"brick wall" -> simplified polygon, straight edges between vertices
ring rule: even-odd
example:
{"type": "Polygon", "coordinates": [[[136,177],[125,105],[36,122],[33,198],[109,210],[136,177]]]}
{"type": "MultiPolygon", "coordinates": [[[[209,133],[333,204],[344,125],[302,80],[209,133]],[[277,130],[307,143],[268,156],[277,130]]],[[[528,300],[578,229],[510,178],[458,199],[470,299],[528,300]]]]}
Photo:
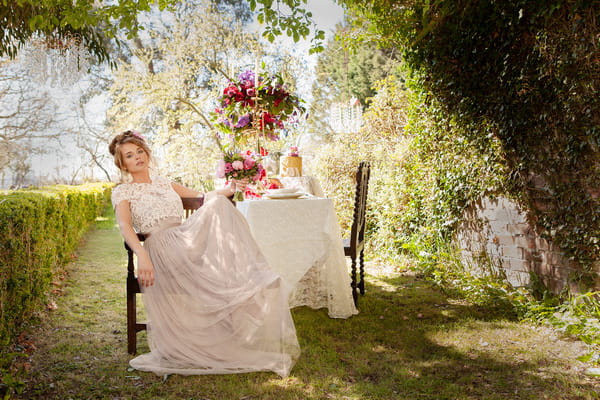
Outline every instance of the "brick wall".
{"type": "MultiPolygon", "coordinates": [[[[572,291],[579,292],[579,288],[570,279],[578,270],[574,262],[567,258],[556,245],[539,236],[526,220],[526,214],[512,201],[503,197],[493,199],[483,198],[474,204],[465,212],[463,222],[457,232],[456,241],[460,247],[463,261],[477,270],[481,270],[482,266],[503,270],[509,282],[514,286],[526,286],[532,284],[532,273],[541,280],[545,286],[555,293],[559,293],[567,285],[572,291]]],[[[600,264],[596,269],[600,272],[600,264]]]]}

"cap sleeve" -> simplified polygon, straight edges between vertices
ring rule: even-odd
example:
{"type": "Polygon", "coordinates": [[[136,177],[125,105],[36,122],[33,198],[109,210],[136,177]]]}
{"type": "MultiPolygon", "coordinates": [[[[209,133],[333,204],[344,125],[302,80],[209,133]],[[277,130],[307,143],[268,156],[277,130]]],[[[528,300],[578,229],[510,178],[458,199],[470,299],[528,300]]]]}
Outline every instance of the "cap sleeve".
{"type": "Polygon", "coordinates": [[[114,209],[121,201],[126,200],[130,200],[130,197],[127,188],[127,186],[123,184],[117,186],[112,190],[111,199],[113,207],[114,209]]]}

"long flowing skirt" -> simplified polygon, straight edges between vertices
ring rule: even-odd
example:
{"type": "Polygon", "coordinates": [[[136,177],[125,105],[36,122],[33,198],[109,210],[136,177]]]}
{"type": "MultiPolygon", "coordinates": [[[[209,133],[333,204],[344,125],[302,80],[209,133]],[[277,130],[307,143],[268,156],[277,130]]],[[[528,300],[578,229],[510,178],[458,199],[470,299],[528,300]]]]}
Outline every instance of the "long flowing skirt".
{"type": "Polygon", "coordinates": [[[245,219],[224,196],[214,196],[181,225],[160,230],[152,234],[145,243],[155,268],[155,285],[142,289],[148,317],[148,335],[151,352],[137,357],[129,362],[133,368],[158,374],[180,374],[184,375],[241,373],[255,371],[272,371],[283,377],[288,375],[300,352],[295,329],[288,305],[289,290],[278,275],[270,269],[253,238],[245,219]]]}

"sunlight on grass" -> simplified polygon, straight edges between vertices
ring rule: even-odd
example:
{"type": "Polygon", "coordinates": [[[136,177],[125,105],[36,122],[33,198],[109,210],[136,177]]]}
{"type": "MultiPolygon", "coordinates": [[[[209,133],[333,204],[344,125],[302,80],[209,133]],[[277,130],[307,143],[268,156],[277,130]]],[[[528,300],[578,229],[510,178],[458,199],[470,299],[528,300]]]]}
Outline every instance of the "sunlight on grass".
{"type": "MultiPolygon", "coordinates": [[[[582,364],[575,359],[581,347],[576,342],[565,340],[548,330],[504,319],[464,300],[450,297],[431,284],[400,268],[368,264],[367,293],[359,298],[359,314],[346,320],[329,318],[326,311],[300,307],[292,310],[302,351],[290,377],[282,379],[271,373],[210,376],[159,376],[127,368],[131,357],[126,351],[125,306],[126,254],[111,211],[86,238],[76,261],[67,267],[70,275],[63,296],[56,298],[58,308],[32,333],[37,349],[33,354],[23,394],[10,397],[16,399],[124,399],[283,400],[343,399],[347,400],[464,399],[504,400],[509,399],[596,399],[600,380],[581,374],[582,364]]],[[[138,334],[139,353],[148,351],[145,331],[138,334]]]]}

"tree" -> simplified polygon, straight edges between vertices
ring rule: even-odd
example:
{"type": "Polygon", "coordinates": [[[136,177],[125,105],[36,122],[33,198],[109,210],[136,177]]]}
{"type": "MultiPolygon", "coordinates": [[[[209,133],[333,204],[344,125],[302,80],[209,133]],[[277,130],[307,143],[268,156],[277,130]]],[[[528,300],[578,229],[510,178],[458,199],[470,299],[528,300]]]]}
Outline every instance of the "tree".
{"type": "Polygon", "coordinates": [[[329,86],[333,92],[332,101],[348,101],[352,98],[359,100],[362,105],[366,105],[371,97],[375,95],[374,87],[376,82],[394,73],[398,63],[396,51],[392,49],[387,51],[368,45],[360,45],[351,50],[343,47],[338,41],[331,41],[326,49],[318,59],[317,70],[317,85],[329,86]]]}
{"type": "Polygon", "coordinates": [[[120,0],[110,4],[104,4],[91,0],[76,1],[66,0],[50,0],[42,2],[35,0],[10,1],[4,0],[0,6],[0,19],[3,23],[0,27],[0,56],[8,56],[13,59],[25,43],[32,38],[40,38],[46,41],[48,47],[70,46],[75,43],[84,45],[100,62],[110,59],[106,47],[106,41],[117,37],[118,30],[122,29],[129,38],[136,36],[140,28],[137,16],[142,12],[151,10],[151,4],[156,3],[161,10],[172,4],[175,0],[146,0],[142,1],[120,0]]]}
{"type": "MultiPolygon", "coordinates": [[[[16,57],[20,49],[31,39],[42,39],[49,48],[60,48],[65,50],[74,45],[82,45],[101,62],[110,61],[109,41],[116,40],[123,34],[129,39],[135,38],[144,27],[139,20],[140,15],[150,12],[154,6],[161,10],[168,9],[181,2],[177,0],[117,0],[108,4],[91,0],[47,0],[43,2],[35,0],[23,0],[17,1],[3,0],[0,5],[0,56],[16,57]]],[[[313,27],[312,14],[300,6],[308,0],[221,0],[217,5],[222,8],[248,3],[253,11],[257,10],[259,21],[266,23],[266,31],[262,34],[272,42],[276,36],[285,33],[296,41],[309,36],[313,27]],[[289,7],[289,15],[283,12],[284,6],[289,7]]],[[[314,30],[312,51],[319,51],[325,33],[319,30],[314,30]]]]}
{"type": "MultiPolygon", "coordinates": [[[[312,89],[313,98],[310,123],[312,130],[324,136],[331,134],[334,130],[330,120],[331,114],[331,108],[335,103],[349,106],[351,101],[360,103],[363,111],[376,93],[377,82],[391,75],[398,75],[399,63],[397,52],[393,49],[385,50],[377,48],[371,45],[358,44],[351,49],[344,46],[339,41],[332,39],[327,44],[317,60],[316,77],[312,89]]],[[[336,35],[343,35],[347,28],[342,26],[337,26],[336,35]]]]}
{"type": "MultiPolygon", "coordinates": [[[[144,133],[152,143],[156,154],[161,160],[160,164],[170,177],[188,185],[204,190],[211,189],[217,157],[221,156],[212,129],[210,115],[216,105],[214,101],[231,76],[240,73],[244,69],[254,69],[257,57],[261,56],[268,60],[270,68],[288,64],[293,68],[301,69],[301,62],[284,62],[289,59],[280,54],[264,55],[256,37],[244,32],[240,23],[234,20],[234,16],[218,13],[206,1],[194,7],[187,7],[183,4],[174,10],[173,23],[156,32],[149,30],[148,40],[140,40],[132,51],[132,61],[119,63],[111,90],[112,105],[108,113],[110,131],[117,132],[135,127],[144,133]]],[[[279,69],[289,83],[298,71],[289,71],[279,69]]]]}
{"type": "Polygon", "coordinates": [[[41,90],[29,81],[23,71],[19,69],[15,63],[3,60],[0,64],[0,149],[0,173],[4,175],[5,170],[13,169],[21,179],[14,184],[21,185],[28,169],[28,160],[31,155],[44,152],[45,148],[42,141],[59,139],[59,120],[56,115],[57,106],[52,100],[51,94],[45,90],[41,90]]]}

